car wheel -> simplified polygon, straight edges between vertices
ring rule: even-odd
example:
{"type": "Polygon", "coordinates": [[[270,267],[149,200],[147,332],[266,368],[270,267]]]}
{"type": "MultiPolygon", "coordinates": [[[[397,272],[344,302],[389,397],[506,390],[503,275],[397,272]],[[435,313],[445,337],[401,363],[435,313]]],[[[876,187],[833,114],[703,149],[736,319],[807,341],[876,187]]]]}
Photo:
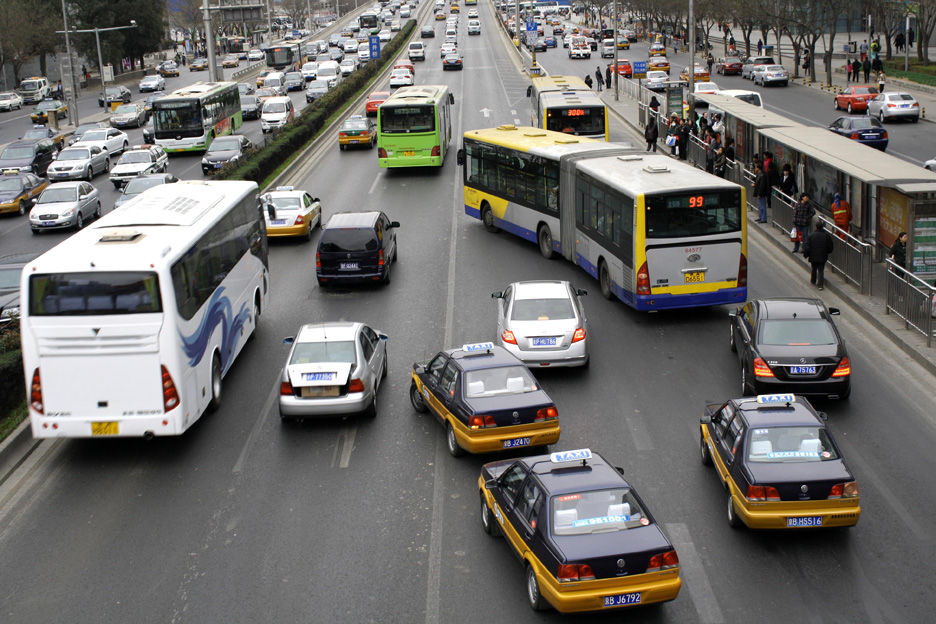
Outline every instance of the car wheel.
{"type": "Polygon", "coordinates": [[[748,386],[746,366],[742,364],[741,379],[741,396],[750,396],[750,391],[748,386]]]}
{"type": "Polygon", "coordinates": [[[712,461],[709,449],[704,436],[700,434],[700,455],[701,463],[707,466],[712,464],[712,461]]]}
{"type": "Polygon", "coordinates": [[[377,408],[378,410],[377,401],[377,391],[375,387],[371,403],[365,411],[364,414],[367,418],[375,418],[377,415],[377,408]]]}
{"type": "Polygon", "coordinates": [[[500,527],[485,499],[482,493],[480,498],[481,510],[481,515],[482,527],[486,533],[494,537],[500,537],[502,534],[500,527]]]}
{"type": "Polygon", "coordinates": [[[31,228],[31,234],[36,235],[40,234],[38,228],[31,228]]]}
{"type": "Polygon", "coordinates": [[[26,205],[25,200],[21,200],[19,203],[18,208],[18,212],[21,216],[26,214],[26,205]]]}
{"type": "Polygon", "coordinates": [[[113,185],[115,190],[118,191],[120,190],[121,186],[122,185],[118,182],[114,182],[113,185]]]}
{"type": "Polygon", "coordinates": [[[129,147],[129,145],[127,141],[124,141],[121,152],[122,153],[126,152],[126,151],[129,147]]]}
{"type": "Polygon", "coordinates": [[[741,520],[737,517],[732,498],[731,493],[729,488],[727,496],[727,517],[729,526],[733,528],[738,528],[742,526],[741,520]]]}
{"type": "Polygon", "coordinates": [[[482,221],[487,231],[493,233],[499,232],[500,230],[494,223],[494,217],[489,205],[485,202],[482,206],[482,221]]]}
{"type": "Polygon", "coordinates": [[[219,356],[215,354],[212,360],[211,375],[211,397],[208,408],[212,412],[217,411],[221,404],[222,396],[222,370],[219,356]]]}
{"type": "Polygon", "coordinates": [[[412,383],[410,389],[410,397],[411,403],[415,411],[419,413],[426,413],[428,409],[423,397],[415,383],[412,383]]]}
{"type": "Polygon", "coordinates": [[[79,207],[76,222],[76,230],[81,230],[84,226],[84,220],[80,209],[79,207]]]}
{"type": "Polygon", "coordinates": [[[852,104],[850,101],[847,106],[847,110],[848,114],[853,114],[853,109],[852,104]]]}
{"type": "Polygon", "coordinates": [[[110,167],[110,163],[109,158],[105,160],[104,169],[104,173],[110,172],[109,171],[110,167]]]}
{"type": "Polygon", "coordinates": [[[541,611],[547,608],[547,604],[540,593],[538,582],[535,572],[531,566],[529,564],[526,569],[527,580],[526,584],[527,588],[527,595],[528,603],[534,611],[541,611]]]}
{"type": "Polygon", "coordinates": [[[453,457],[459,457],[463,455],[464,451],[458,444],[452,425],[449,423],[446,430],[446,442],[448,450],[453,457]]]}
{"type": "Polygon", "coordinates": [[[95,220],[100,219],[102,215],[102,209],[101,204],[99,201],[96,206],[96,209],[94,215],[95,220]]]}
{"type": "Polygon", "coordinates": [[[883,110],[882,109],[879,113],[878,118],[879,116],[879,120],[882,124],[885,123],[886,118],[885,117],[883,110]]]}
{"type": "Polygon", "coordinates": [[[729,346],[732,352],[737,352],[737,347],[735,337],[735,329],[733,323],[730,326],[729,346]]]}
{"type": "Polygon", "coordinates": [[[538,241],[541,254],[547,259],[551,259],[555,256],[552,247],[552,243],[553,241],[549,227],[545,224],[540,226],[538,233],[538,241]]]}
{"type": "Polygon", "coordinates": [[[342,144],[339,144],[339,149],[340,151],[344,151],[346,146],[342,144]]]}
{"type": "Polygon", "coordinates": [[[381,373],[381,379],[386,379],[388,375],[388,353],[385,349],[384,358],[384,362],[383,367],[381,373]]]}
{"type": "Polygon", "coordinates": [[[602,294],[606,299],[610,300],[612,297],[611,283],[610,274],[606,262],[601,261],[599,268],[599,281],[602,294]]]}

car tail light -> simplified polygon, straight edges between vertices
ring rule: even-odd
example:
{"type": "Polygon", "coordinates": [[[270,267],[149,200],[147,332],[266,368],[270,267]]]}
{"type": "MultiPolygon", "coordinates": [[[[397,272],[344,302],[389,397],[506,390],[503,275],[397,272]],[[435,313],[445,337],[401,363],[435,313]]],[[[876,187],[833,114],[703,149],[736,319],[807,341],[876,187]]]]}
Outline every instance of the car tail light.
{"type": "Polygon", "coordinates": [[[316,269],[321,268],[322,264],[321,266],[320,253],[318,252],[316,252],[316,269]]]}
{"type": "Polygon", "coordinates": [[[765,486],[765,493],[767,501],[780,501],[780,496],[778,491],[775,487],[769,486],[765,486]]]}
{"type": "Polygon", "coordinates": [[[558,418],[558,413],[557,408],[553,407],[549,407],[538,410],[535,421],[554,420],[558,418]]]}
{"type": "Polygon", "coordinates": [[[852,133],[850,137],[853,140],[858,140],[859,138],[859,137],[858,133],[852,133]]]}
{"type": "Polygon", "coordinates": [[[911,106],[912,107],[919,107],[919,103],[918,102],[914,102],[911,106]]]}
{"type": "Polygon", "coordinates": [[[352,379],[349,384],[349,393],[355,392],[364,392],[364,387],[363,382],[359,379],[352,379]]]}
{"type": "Polygon", "coordinates": [[[832,374],[832,378],[845,377],[850,375],[850,361],[848,357],[843,357],[840,361],[836,369],[832,374]]]}
{"type": "Polygon", "coordinates": [[[897,105],[889,103],[887,105],[888,108],[896,108],[897,106],[897,105]]]}
{"type": "Polygon", "coordinates": [[[773,377],[775,376],[772,370],[767,365],[762,358],[759,357],[754,360],[753,364],[754,370],[754,375],[757,377],[773,377]]]}
{"type": "Polygon", "coordinates": [[[34,372],[32,379],[30,391],[30,407],[40,414],[44,414],[44,408],[41,385],[40,375],[38,367],[37,367],[34,372]]]}
{"type": "Polygon", "coordinates": [[[888,139],[888,134],[885,130],[882,135],[882,139],[888,139]]]}
{"type": "Polygon", "coordinates": [[[637,294],[642,295],[647,295],[651,294],[648,267],[647,262],[644,262],[639,269],[637,273],[637,294]]]}
{"type": "Polygon", "coordinates": [[[369,137],[369,131],[368,131],[364,130],[366,131],[361,131],[359,134],[359,136],[364,137],[369,137]]]}
{"type": "Polygon", "coordinates": [[[585,339],[586,335],[584,328],[579,328],[575,330],[572,339],[572,343],[574,343],[585,339]]]}
{"type": "Polygon", "coordinates": [[[293,387],[291,385],[289,381],[282,381],[280,388],[280,396],[289,396],[294,395],[293,387]]]}
{"type": "Polygon", "coordinates": [[[678,556],[675,550],[673,550],[654,555],[649,561],[646,572],[655,572],[670,569],[677,567],[679,563],[678,556]]]}
{"type": "Polygon", "coordinates": [[[516,339],[512,331],[508,330],[503,330],[501,337],[503,342],[516,345],[517,343],[516,339]]]}
{"type": "Polygon", "coordinates": [[[437,145],[432,148],[431,152],[431,156],[433,157],[437,157],[441,155],[441,150],[439,145],[437,145]]]}
{"type": "Polygon", "coordinates": [[[378,251],[378,266],[383,266],[385,262],[384,259],[384,250],[382,249],[378,251]]]}
{"type": "Polygon", "coordinates": [[[470,418],[469,425],[471,429],[488,428],[497,426],[496,422],[493,416],[489,415],[475,415],[470,418]]]}
{"type": "Polygon", "coordinates": [[[300,225],[304,223],[303,217],[300,215],[298,215],[295,220],[295,224],[298,225],[300,225]]]}
{"type": "Polygon", "coordinates": [[[841,483],[837,484],[832,487],[828,496],[829,500],[836,499],[857,497],[859,494],[857,482],[853,482],[841,483]]]}
{"type": "Polygon", "coordinates": [[[387,158],[387,153],[385,149],[380,147],[378,149],[378,158],[387,158]]]}
{"type": "Polygon", "coordinates": [[[168,412],[178,406],[180,402],[178,394],[173,380],[170,374],[164,365],[162,365],[161,370],[164,404],[164,412],[168,412]]]}
{"type": "Polygon", "coordinates": [[[559,582],[573,582],[591,580],[595,580],[595,576],[591,567],[587,564],[560,564],[557,575],[559,582]]]}
{"type": "Polygon", "coordinates": [[[749,485],[746,494],[746,498],[750,501],[766,501],[766,494],[764,486],[759,486],[749,485]]]}
{"type": "Polygon", "coordinates": [[[748,265],[746,257],[743,253],[740,256],[738,278],[738,286],[745,287],[747,286],[748,276],[748,265]]]}
{"type": "Polygon", "coordinates": [[[339,133],[339,137],[347,137],[347,133],[346,132],[340,131],[339,133]]]}

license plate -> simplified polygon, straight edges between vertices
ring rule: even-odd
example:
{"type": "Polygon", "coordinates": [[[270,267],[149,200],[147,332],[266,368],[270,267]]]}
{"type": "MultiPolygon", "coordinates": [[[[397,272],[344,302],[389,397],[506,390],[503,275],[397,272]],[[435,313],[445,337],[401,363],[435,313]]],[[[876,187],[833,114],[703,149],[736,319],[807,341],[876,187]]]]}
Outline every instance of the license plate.
{"type": "Polygon", "coordinates": [[[902,104],[898,107],[903,108],[907,108],[910,106],[906,104],[902,104]]]}
{"type": "Polygon", "coordinates": [[[93,436],[104,435],[119,435],[119,422],[91,422],[93,436]]]}
{"type": "Polygon", "coordinates": [[[358,142],[358,140],[354,139],[356,140],[351,140],[350,143],[353,144],[357,144],[358,142]]]}
{"type": "Polygon", "coordinates": [[[340,262],[340,270],[359,270],[359,262],[340,262]]]}
{"type": "Polygon", "coordinates": [[[818,527],[822,526],[822,517],[789,517],[787,520],[787,527],[818,527]]]}
{"type": "Polygon", "coordinates": [[[533,337],[532,340],[532,346],[554,346],[558,343],[555,337],[538,338],[533,337]]]}
{"type": "Polygon", "coordinates": [[[275,219],[271,221],[272,226],[273,225],[283,225],[286,223],[285,219],[275,219]]]}
{"type": "Polygon", "coordinates": [[[791,374],[816,374],[816,366],[793,366],[789,368],[791,374]]]}
{"type": "Polygon", "coordinates": [[[521,438],[508,440],[504,440],[502,443],[504,449],[526,446],[530,444],[532,438],[527,437],[521,438]]]}
{"type": "Polygon", "coordinates": [[[629,593],[627,594],[622,594],[604,597],[604,607],[615,607],[636,604],[641,604],[641,593],[629,593]]]}
{"type": "Polygon", "coordinates": [[[415,151],[404,151],[404,156],[415,156],[415,151]]]}
{"type": "Polygon", "coordinates": [[[217,163],[213,165],[215,169],[221,168],[223,165],[223,163],[217,163]]]}
{"type": "Polygon", "coordinates": [[[301,387],[300,397],[304,398],[336,397],[340,395],[340,388],[337,386],[322,386],[320,387],[301,387]]]}
{"type": "Polygon", "coordinates": [[[704,282],[704,272],[689,272],[685,274],[685,283],[700,283],[704,282]]]}
{"type": "Polygon", "coordinates": [[[46,226],[53,226],[57,223],[54,221],[43,221],[42,220],[41,225],[46,226]]]}
{"type": "Polygon", "coordinates": [[[336,374],[333,372],[316,372],[312,373],[304,373],[302,378],[306,381],[330,381],[334,379],[336,374]]]}
{"type": "Polygon", "coordinates": [[[66,173],[58,173],[57,175],[60,177],[66,177],[70,174],[66,173]]]}

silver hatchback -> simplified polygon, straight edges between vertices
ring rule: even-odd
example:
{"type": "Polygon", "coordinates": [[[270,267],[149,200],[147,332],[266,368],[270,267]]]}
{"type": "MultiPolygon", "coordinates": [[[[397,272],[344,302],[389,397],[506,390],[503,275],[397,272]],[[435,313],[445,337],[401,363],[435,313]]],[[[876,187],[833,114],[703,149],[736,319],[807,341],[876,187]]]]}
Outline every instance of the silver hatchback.
{"type": "Polygon", "coordinates": [[[279,397],[279,411],[282,420],[334,416],[362,413],[372,418],[377,414],[377,394],[382,381],[387,375],[387,336],[365,324],[353,322],[332,322],[302,325],[297,336],[283,340],[292,346],[282,373],[279,397]]]}
{"type": "Polygon", "coordinates": [[[492,293],[492,297],[497,299],[497,334],[496,343],[530,366],[558,366],[562,367],[589,366],[587,322],[580,297],[588,294],[583,290],[575,289],[568,281],[532,281],[511,283],[504,291],[492,293]]]}
{"type": "Polygon", "coordinates": [[[70,228],[81,229],[88,219],[101,217],[101,205],[98,192],[89,182],[61,182],[47,186],[29,213],[29,222],[32,234],[36,234],[43,230],[70,228]]]}

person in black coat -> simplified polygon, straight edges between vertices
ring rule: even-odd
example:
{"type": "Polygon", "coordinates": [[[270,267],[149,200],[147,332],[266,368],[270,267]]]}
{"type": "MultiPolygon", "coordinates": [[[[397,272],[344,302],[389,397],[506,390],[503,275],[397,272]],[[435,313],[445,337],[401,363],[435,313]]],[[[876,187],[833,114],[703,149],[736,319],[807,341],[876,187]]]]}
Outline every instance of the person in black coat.
{"type": "Polygon", "coordinates": [[[687,160],[688,156],[688,148],[690,137],[691,125],[687,118],[682,124],[677,132],[678,141],[679,157],[680,160],[687,160]]]}
{"type": "Polygon", "coordinates": [[[906,270],[906,245],[908,237],[907,232],[900,232],[894,243],[890,249],[891,259],[896,264],[902,269],[906,270]]]}
{"type": "Polygon", "coordinates": [[[824,221],[819,220],[814,231],[810,233],[804,244],[804,256],[810,263],[812,268],[811,277],[811,284],[816,285],[820,291],[824,289],[824,267],[828,259],[834,248],[834,239],[825,229],[824,221]]]}
{"type": "Polygon", "coordinates": [[[656,144],[658,137],[658,129],[655,116],[651,115],[648,123],[645,129],[645,137],[647,145],[647,152],[651,151],[656,152],[656,144]]]}
{"type": "Polygon", "coordinates": [[[612,73],[609,64],[606,68],[605,77],[605,84],[608,89],[612,88],[612,73]]]}

